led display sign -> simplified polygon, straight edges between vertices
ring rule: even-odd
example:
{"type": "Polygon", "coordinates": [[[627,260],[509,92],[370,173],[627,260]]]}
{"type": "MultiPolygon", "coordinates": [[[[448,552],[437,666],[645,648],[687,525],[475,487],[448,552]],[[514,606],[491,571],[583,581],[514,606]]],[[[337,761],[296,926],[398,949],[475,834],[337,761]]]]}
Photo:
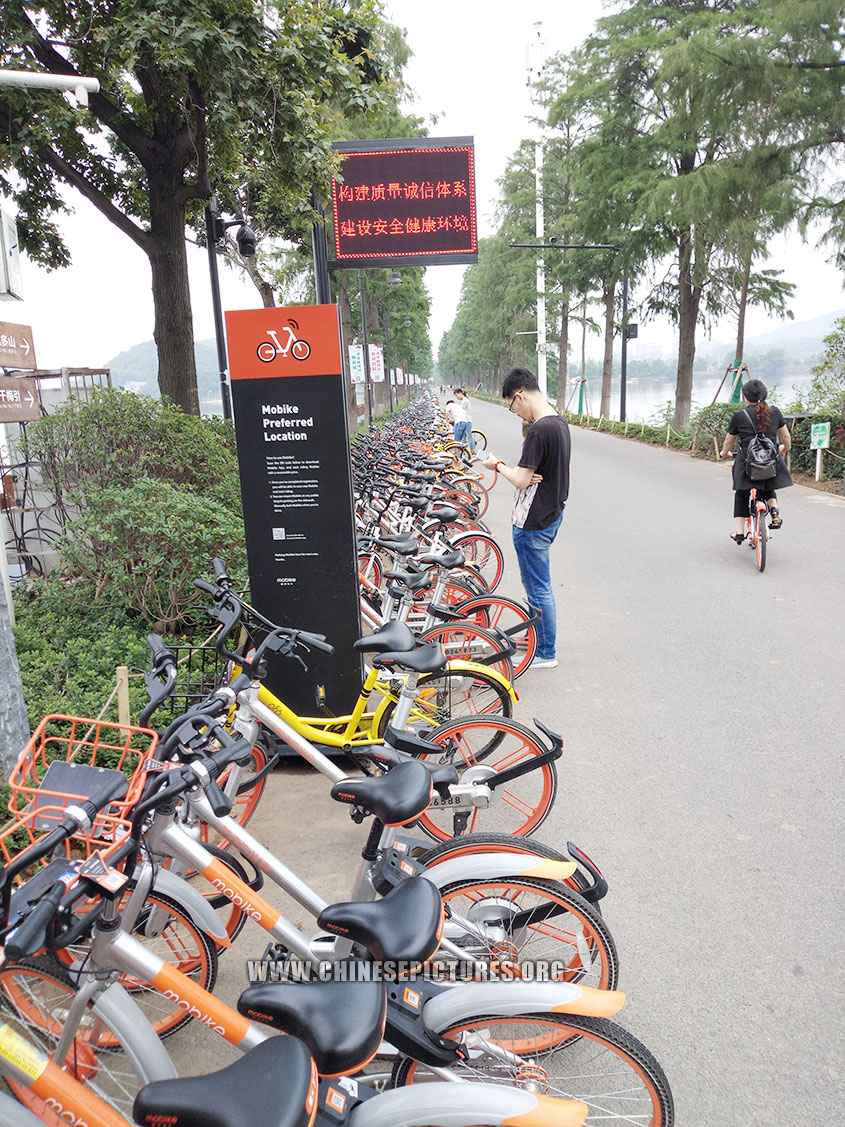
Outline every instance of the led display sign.
{"type": "Polygon", "coordinates": [[[428,138],[367,142],[339,142],[333,147],[343,155],[342,180],[332,180],[335,261],[330,264],[334,269],[392,265],[434,265],[440,263],[475,263],[478,257],[474,175],[474,151],[472,138],[432,139],[428,138]]]}

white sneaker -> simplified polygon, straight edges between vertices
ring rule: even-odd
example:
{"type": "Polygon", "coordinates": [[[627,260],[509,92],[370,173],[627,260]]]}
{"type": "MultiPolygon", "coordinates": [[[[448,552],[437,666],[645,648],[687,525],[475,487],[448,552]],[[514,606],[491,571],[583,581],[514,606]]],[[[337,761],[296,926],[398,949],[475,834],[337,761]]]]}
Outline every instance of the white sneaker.
{"type": "Polygon", "coordinates": [[[556,668],[558,665],[558,661],[554,658],[543,658],[535,655],[528,667],[529,669],[540,668],[556,668]]]}

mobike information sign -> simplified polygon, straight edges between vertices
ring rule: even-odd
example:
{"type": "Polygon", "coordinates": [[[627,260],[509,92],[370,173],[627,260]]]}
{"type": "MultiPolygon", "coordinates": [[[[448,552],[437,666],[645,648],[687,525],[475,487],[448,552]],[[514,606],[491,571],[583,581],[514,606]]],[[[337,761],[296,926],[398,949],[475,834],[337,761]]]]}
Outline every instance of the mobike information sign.
{"type": "Polygon", "coordinates": [[[0,376],[0,424],[4,423],[34,421],[41,418],[41,406],[37,379],[28,377],[0,376]]]}
{"type": "Polygon", "coordinates": [[[0,367],[33,370],[37,368],[31,327],[12,323],[7,323],[0,321],[0,367]]]}
{"type": "Polygon", "coordinates": [[[333,269],[405,265],[430,265],[450,263],[473,263],[478,262],[473,141],[472,137],[433,139],[394,139],[387,141],[334,143],[333,148],[343,156],[342,179],[332,181],[335,260],[329,264],[333,269]]]}
{"type": "Polygon", "coordinates": [[[276,624],[325,635],[336,651],[330,656],[315,651],[303,655],[308,671],[294,658],[270,657],[267,686],[288,705],[303,715],[316,715],[315,694],[319,686],[325,687],[327,707],[340,714],[351,710],[361,685],[361,664],[351,645],[360,634],[356,545],[338,306],[325,305],[226,312],[226,327],[252,605],[276,624]]]}

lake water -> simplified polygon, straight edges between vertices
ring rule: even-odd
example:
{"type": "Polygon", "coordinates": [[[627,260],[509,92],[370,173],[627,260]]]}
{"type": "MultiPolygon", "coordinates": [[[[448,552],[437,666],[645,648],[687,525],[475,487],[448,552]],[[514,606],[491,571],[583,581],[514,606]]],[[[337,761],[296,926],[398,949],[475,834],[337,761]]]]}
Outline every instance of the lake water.
{"type": "MultiPolygon", "coordinates": [[[[675,399],[675,380],[640,378],[628,378],[626,416],[628,421],[657,422],[656,415],[664,416],[667,403],[675,399]]],[[[787,373],[770,382],[762,375],[751,374],[763,380],[769,389],[769,401],[782,407],[794,401],[798,394],[809,386],[813,376],[805,371],[791,374],[787,373]]],[[[722,376],[696,372],[693,383],[693,414],[702,407],[710,405],[718,394],[718,402],[728,402],[731,388],[731,379],[727,379],[719,392],[722,376]]],[[[587,379],[585,410],[594,416],[599,413],[601,401],[601,379],[587,379]]],[[[611,417],[617,421],[620,416],[620,378],[611,381],[611,417]]],[[[570,381],[567,402],[569,410],[576,411],[579,403],[578,381],[570,381]]]]}

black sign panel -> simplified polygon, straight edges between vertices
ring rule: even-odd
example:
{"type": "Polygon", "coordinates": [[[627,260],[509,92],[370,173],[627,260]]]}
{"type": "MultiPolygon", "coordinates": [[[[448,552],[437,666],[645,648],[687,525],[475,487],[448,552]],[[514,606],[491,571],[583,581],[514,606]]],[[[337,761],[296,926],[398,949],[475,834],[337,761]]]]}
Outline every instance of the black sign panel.
{"type": "Polygon", "coordinates": [[[478,262],[474,174],[474,151],[472,137],[436,140],[428,138],[371,142],[344,142],[335,144],[335,149],[343,154],[342,181],[332,180],[335,261],[332,268],[375,266],[478,262]]]}
{"type": "Polygon", "coordinates": [[[300,715],[316,715],[315,689],[324,685],[329,709],[340,714],[351,711],[361,686],[361,664],[351,645],[360,634],[357,564],[344,384],[341,365],[338,311],[334,305],[229,312],[226,316],[232,388],[252,604],[275,623],[325,635],[336,651],[330,656],[314,652],[306,656],[308,672],[293,658],[270,658],[267,687],[300,715]]]}

